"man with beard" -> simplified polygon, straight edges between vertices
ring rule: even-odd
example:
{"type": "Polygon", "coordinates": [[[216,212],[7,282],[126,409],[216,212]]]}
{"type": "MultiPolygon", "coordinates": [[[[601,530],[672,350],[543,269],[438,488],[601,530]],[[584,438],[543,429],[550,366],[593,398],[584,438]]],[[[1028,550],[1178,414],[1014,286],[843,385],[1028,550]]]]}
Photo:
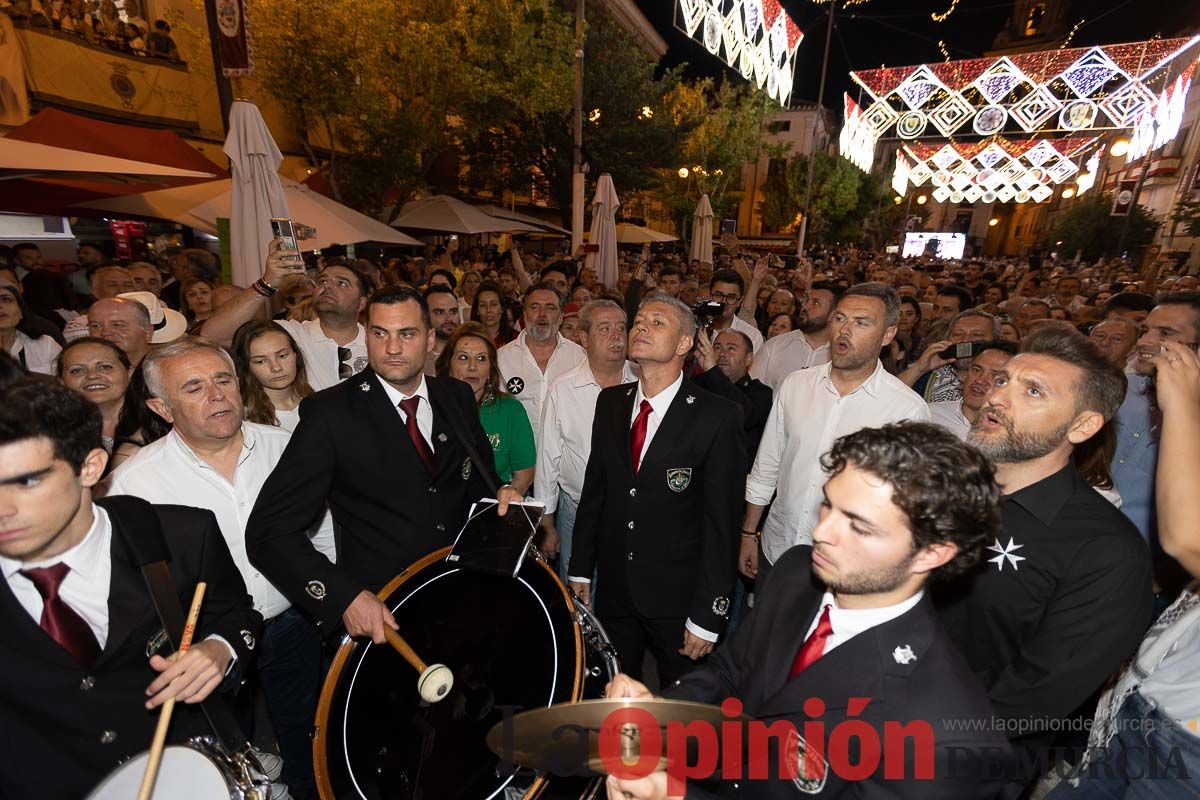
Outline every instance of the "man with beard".
{"type": "Polygon", "coordinates": [[[830,332],[828,324],[830,313],[844,292],[836,283],[819,281],[814,283],[805,295],[799,310],[797,330],[771,338],[756,352],[750,374],[776,392],[785,378],[794,371],[824,364],[830,360],[830,332]]]}
{"type": "Polygon", "coordinates": [[[996,375],[1018,350],[1014,343],[996,340],[987,343],[970,362],[963,385],[962,396],[958,399],[930,403],[931,421],[955,434],[961,440],[966,440],[971,426],[977,418],[992,388],[996,375]]]}
{"type": "Polygon", "coordinates": [[[862,283],[847,290],[830,316],[832,363],[791,373],[775,393],[766,428],[747,482],[738,566],[746,576],[761,578],[789,547],[810,543],[821,505],[820,458],[839,437],[858,430],[906,420],[929,421],[929,410],[923,400],[884,368],[879,359],[881,349],[893,340],[897,330],[899,299],[893,288],[875,283],[862,283]],[[759,536],[759,525],[766,506],[776,497],[759,536]]]}
{"type": "Polygon", "coordinates": [[[997,716],[1013,743],[1035,752],[1054,743],[1055,736],[1076,714],[1089,713],[1088,700],[1136,647],[1150,620],[1152,585],[1149,552],[1133,524],[1087,483],[1071,460],[1075,448],[1093,436],[1116,414],[1125,390],[1125,378],[1084,335],[1064,327],[1038,328],[1023,340],[1020,352],[998,373],[991,392],[967,438],[993,463],[1004,494],[1002,531],[987,548],[986,560],[936,598],[945,626],[988,691],[997,716]]]}
{"type": "MultiPolygon", "coordinates": [[[[999,494],[992,468],[978,453],[932,425],[907,422],[858,431],[839,439],[824,457],[823,504],[811,545],[796,546],[782,558],[757,594],[755,611],[709,661],[663,692],[668,698],[715,704],[736,697],[747,716],[775,727],[783,723],[809,738],[814,716],[827,734],[789,766],[796,777],[781,774],[774,755],[761,761],[766,773],[721,786],[688,784],[686,798],[737,797],[747,800],[788,800],[810,794],[825,798],[893,798],[900,800],[980,800],[997,797],[1009,753],[1003,736],[989,726],[991,712],[985,694],[939,623],[926,589],[930,582],[959,574],[978,561],[984,544],[997,531],[999,494]],[[888,759],[862,757],[870,737],[829,735],[850,719],[875,731],[876,742],[887,740],[888,759]],[[924,746],[896,748],[885,726],[929,726],[924,746]],[[926,759],[933,779],[917,779],[917,764],[926,759]],[[847,764],[866,767],[847,776],[847,764]]],[[[639,780],[608,778],[608,800],[664,800],[667,796],[667,774],[659,771],[639,780]]],[[[647,687],[623,674],[616,677],[605,694],[611,698],[650,698],[647,687]]],[[[734,765],[725,759],[721,768],[729,776],[734,765]]]]}
{"type": "Polygon", "coordinates": [[[432,324],[435,334],[435,344],[427,359],[424,371],[426,375],[436,375],[436,361],[445,348],[448,341],[462,321],[458,298],[453,289],[448,286],[435,284],[425,290],[424,296],[429,309],[432,324]]]}
{"type": "MultiPolygon", "coordinates": [[[[342,622],[348,635],[370,637],[377,645],[385,641],[384,627],[397,628],[393,615],[374,594],[402,570],[429,553],[451,544],[464,523],[471,503],[491,493],[487,487],[499,484],[491,457],[478,464],[470,456],[462,440],[471,441],[477,454],[491,454],[491,446],[481,426],[472,389],[460,380],[425,376],[422,371],[435,337],[423,296],[410,286],[383,287],[372,297],[367,316],[369,367],[345,382],[302,400],[300,422],[280,460],[261,489],[246,526],[246,548],[250,563],[329,635],[342,622]],[[312,545],[305,531],[323,514],[327,504],[339,533],[337,564],[333,564],[312,545]]],[[[500,512],[521,496],[509,485],[499,490],[500,512]]]]}
{"type": "MultiPolygon", "coordinates": [[[[360,372],[368,363],[365,331],[357,319],[366,304],[371,284],[366,276],[345,264],[336,263],[326,267],[317,277],[314,303],[317,319],[302,321],[277,320],[293,338],[303,355],[310,385],[317,391],[333,386],[360,372]]],[[[263,308],[271,306],[272,298],[287,277],[304,274],[304,263],[297,252],[286,247],[282,240],[276,239],[271,244],[263,276],[234,299],[220,306],[204,324],[202,334],[228,349],[238,328],[255,318],[263,308]]]]}
{"type": "Polygon", "coordinates": [[[700,387],[731,400],[742,407],[747,451],[747,467],[757,451],[771,407],[772,390],[748,374],[754,359],[751,340],[739,331],[727,330],[719,333],[711,343],[704,331],[697,331],[696,361],[702,371],[694,380],[700,387]]]}
{"type": "Polygon", "coordinates": [[[585,349],[561,335],[560,328],[564,298],[554,287],[546,283],[539,283],[531,288],[524,297],[523,308],[525,328],[516,339],[500,348],[498,352],[498,363],[505,389],[522,403],[534,432],[535,441],[540,441],[542,409],[546,395],[552,383],[587,359],[585,349]]]}

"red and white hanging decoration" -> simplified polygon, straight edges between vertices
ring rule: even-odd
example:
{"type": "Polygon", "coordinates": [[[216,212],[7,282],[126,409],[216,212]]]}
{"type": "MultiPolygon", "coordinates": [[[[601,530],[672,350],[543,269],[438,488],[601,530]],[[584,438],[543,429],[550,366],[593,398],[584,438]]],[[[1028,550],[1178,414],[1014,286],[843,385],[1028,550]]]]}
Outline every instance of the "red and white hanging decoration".
{"type": "Polygon", "coordinates": [[[848,94],[844,94],[844,121],[839,138],[839,154],[866,173],[871,171],[877,137],[873,128],[864,118],[861,109],[848,94]]]}

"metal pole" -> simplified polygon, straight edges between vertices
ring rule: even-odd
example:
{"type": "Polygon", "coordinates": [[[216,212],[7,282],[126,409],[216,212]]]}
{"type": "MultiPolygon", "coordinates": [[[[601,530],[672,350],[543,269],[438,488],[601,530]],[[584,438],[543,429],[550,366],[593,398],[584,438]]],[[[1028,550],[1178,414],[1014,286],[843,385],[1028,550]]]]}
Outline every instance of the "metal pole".
{"type": "Polygon", "coordinates": [[[809,151],[805,198],[797,251],[797,255],[803,257],[805,248],[806,236],[811,204],[816,150],[816,138],[817,126],[823,120],[823,100],[830,47],[833,28],[836,4],[837,0],[830,0],[828,21],[817,100],[817,115],[813,130],[813,135],[809,151]]]}
{"type": "Polygon", "coordinates": [[[583,238],[585,196],[585,188],[583,168],[583,86],[585,0],[576,0],[575,36],[574,95],[574,144],[573,148],[571,249],[573,254],[581,247],[583,238]]]}
{"type": "Polygon", "coordinates": [[[233,98],[233,94],[230,80],[222,72],[219,41],[219,25],[217,16],[215,0],[204,0],[204,7],[215,80],[219,102],[221,119],[225,135],[229,133],[229,116],[233,98]]]}

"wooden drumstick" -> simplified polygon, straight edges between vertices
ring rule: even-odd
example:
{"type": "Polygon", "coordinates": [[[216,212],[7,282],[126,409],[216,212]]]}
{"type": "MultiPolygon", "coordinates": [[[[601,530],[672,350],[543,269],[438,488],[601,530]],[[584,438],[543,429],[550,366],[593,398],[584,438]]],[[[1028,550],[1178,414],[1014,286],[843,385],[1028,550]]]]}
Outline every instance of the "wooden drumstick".
{"type": "Polygon", "coordinates": [[[441,664],[427,665],[397,631],[385,625],[385,636],[388,642],[420,675],[417,686],[420,697],[430,703],[437,702],[447,696],[453,685],[453,675],[449,668],[441,664]]]}
{"type": "MultiPolygon", "coordinates": [[[[156,779],[176,698],[171,697],[163,704],[149,753],[146,769],[137,796],[137,800],[147,800],[151,797],[156,779]]],[[[196,586],[192,602],[182,635],[177,656],[182,657],[190,648],[206,587],[206,582],[200,582],[196,586]]]]}

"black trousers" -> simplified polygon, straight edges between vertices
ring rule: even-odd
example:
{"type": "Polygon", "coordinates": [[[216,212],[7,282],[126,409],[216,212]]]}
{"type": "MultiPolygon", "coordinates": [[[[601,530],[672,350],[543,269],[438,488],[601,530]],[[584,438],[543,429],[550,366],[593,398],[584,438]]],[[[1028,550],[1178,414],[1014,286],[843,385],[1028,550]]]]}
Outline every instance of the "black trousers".
{"type": "Polygon", "coordinates": [[[601,618],[601,622],[619,656],[622,672],[639,681],[643,680],[643,662],[647,649],[653,654],[656,662],[661,688],[666,688],[692,670],[702,664],[705,660],[695,661],[677,652],[683,646],[686,618],[650,619],[634,614],[601,618]]]}

